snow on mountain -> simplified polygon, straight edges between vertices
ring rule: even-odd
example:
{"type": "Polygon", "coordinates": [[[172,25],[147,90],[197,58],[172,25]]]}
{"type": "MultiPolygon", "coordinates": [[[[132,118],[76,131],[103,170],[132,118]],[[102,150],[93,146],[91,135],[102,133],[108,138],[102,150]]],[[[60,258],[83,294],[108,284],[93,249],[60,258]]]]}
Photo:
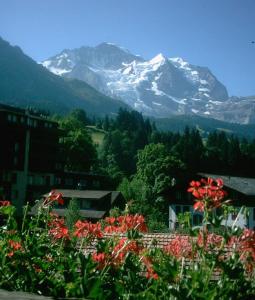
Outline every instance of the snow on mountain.
{"type": "Polygon", "coordinates": [[[167,117],[171,115],[186,114],[193,114],[213,117],[223,120],[227,119],[231,121],[231,115],[235,116],[233,120],[247,123],[252,116],[248,116],[247,105],[242,105],[243,116],[238,119],[238,115],[237,110],[241,108],[237,101],[229,99],[227,91],[224,85],[219,82],[209,69],[205,67],[195,66],[178,57],[172,58],[168,58],[160,54],[149,60],[145,60],[140,56],[134,55],[127,50],[114,44],[108,43],[103,43],[95,47],[83,47],[72,50],[64,50],[59,54],[42,62],[42,65],[52,72],[61,76],[83,80],[105,94],[121,100],[125,102],[135,109],[145,114],[160,117],[167,117]],[[229,108],[231,112],[229,116],[227,113],[229,108]],[[224,107],[224,114],[221,108],[224,107]]]}

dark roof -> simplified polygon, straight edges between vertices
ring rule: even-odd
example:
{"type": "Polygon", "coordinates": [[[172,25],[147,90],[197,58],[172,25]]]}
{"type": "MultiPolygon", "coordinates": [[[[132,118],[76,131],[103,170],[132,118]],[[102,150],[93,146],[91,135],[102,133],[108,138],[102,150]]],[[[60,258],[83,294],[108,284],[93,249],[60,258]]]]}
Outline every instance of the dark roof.
{"type": "Polygon", "coordinates": [[[245,195],[250,196],[254,196],[255,194],[255,178],[236,177],[224,175],[211,174],[203,173],[199,173],[197,174],[203,177],[209,177],[213,179],[221,178],[223,181],[225,186],[232,189],[237,191],[245,195]]]}
{"type": "MultiPolygon", "coordinates": [[[[79,215],[84,218],[95,219],[100,219],[104,217],[106,213],[106,211],[88,210],[81,209],[80,211],[79,209],[79,215]]],[[[62,217],[66,215],[67,209],[53,209],[52,211],[58,215],[62,217]]]]}
{"type": "Polygon", "coordinates": [[[13,113],[31,118],[43,121],[47,121],[48,123],[52,123],[56,125],[58,125],[59,124],[55,121],[51,120],[47,117],[37,113],[30,110],[20,108],[12,106],[7,105],[0,103],[0,111],[3,112],[8,112],[13,113]]]}
{"type": "MultiPolygon", "coordinates": [[[[55,191],[62,194],[64,199],[65,198],[72,198],[96,200],[102,199],[105,196],[110,196],[111,203],[111,207],[117,199],[118,197],[122,195],[121,192],[117,191],[111,191],[89,190],[81,190],[59,189],[55,190],[55,191]]],[[[80,209],[79,212],[81,217],[85,218],[96,219],[100,219],[104,217],[106,215],[107,211],[92,210],[80,209]]],[[[45,200],[41,199],[32,207],[30,214],[34,215],[35,214],[37,213],[39,207],[42,203],[45,200]]],[[[67,210],[64,208],[53,208],[53,212],[57,213],[60,216],[65,216],[67,210]]],[[[43,195],[43,197],[48,197],[49,193],[43,195]]]]}
{"type": "MultiPolygon", "coordinates": [[[[100,199],[112,193],[112,191],[108,191],[92,190],[80,190],[62,189],[56,189],[55,191],[62,194],[64,198],[75,198],[94,199],[100,199]]],[[[48,196],[48,194],[45,194],[45,196],[48,196]]]]}

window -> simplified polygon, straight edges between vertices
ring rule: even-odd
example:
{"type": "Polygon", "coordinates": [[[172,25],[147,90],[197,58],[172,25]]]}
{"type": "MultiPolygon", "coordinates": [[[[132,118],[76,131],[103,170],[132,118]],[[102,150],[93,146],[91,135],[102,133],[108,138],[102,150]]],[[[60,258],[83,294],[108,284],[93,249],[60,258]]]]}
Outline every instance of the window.
{"type": "Polygon", "coordinates": [[[7,120],[10,122],[17,122],[17,116],[16,115],[8,114],[7,116],[7,120]]]}
{"type": "Polygon", "coordinates": [[[14,167],[15,166],[17,166],[18,162],[18,158],[15,156],[13,160],[14,167]]]}
{"type": "Polygon", "coordinates": [[[14,147],[14,151],[17,153],[19,149],[19,143],[15,143],[14,147]]]}
{"type": "Polygon", "coordinates": [[[190,206],[188,205],[176,205],[175,208],[175,212],[178,217],[178,214],[188,212],[190,212],[190,206]]]}
{"type": "Polygon", "coordinates": [[[19,199],[18,198],[19,195],[18,190],[14,190],[13,192],[13,196],[15,199],[19,199]]]}
{"type": "Polygon", "coordinates": [[[78,182],[77,187],[79,189],[84,189],[87,185],[87,181],[84,179],[82,179],[78,182]]]}
{"type": "Polygon", "coordinates": [[[50,185],[51,180],[50,176],[46,176],[45,179],[45,183],[46,185],[50,185]]]}
{"type": "Polygon", "coordinates": [[[73,185],[73,179],[71,178],[66,178],[65,180],[65,184],[68,185],[73,185]]]}
{"type": "Polygon", "coordinates": [[[194,214],[193,217],[193,224],[194,226],[198,226],[202,224],[203,217],[201,216],[203,215],[198,214],[194,214]]]}
{"type": "Polygon", "coordinates": [[[12,173],[12,179],[11,180],[13,184],[17,183],[17,174],[16,173],[12,173]]]}
{"type": "Polygon", "coordinates": [[[182,213],[182,207],[180,205],[176,205],[175,208],[175,212],[178,217],[178,214],[182,213]]]}
{"type": "Polygon", "coordinates": [[[94,180],[93,183],[93,187],[95,188],[99,188],[100,186],[100,184],[98,180],[94,180]]]}
{"type": "Polygon", "coordinates": [[[81,209],[91,209],[91,201],[87,199],[83,199],[82,201],[81,199],[81,206],[80,204],[81,209]]]}
{"type": "Polygon", "coordinates": [[[33,178],[34,177],[30,175],[29,177],[28,175],[28,183],[29,185],[33,185],[33,180],[34,182],[33,178]]]}
{"type": "Polygon", "coordinates": [[[32,120],[29,118],[27,118],[27,125],[30,126],[32,125],[32,120]]]}
{"type": "Polygon", "coordinates": [[[58,164],[57,162],[55,166],[57,170],[61,170],[62,168],[62,164],[58,162],[58,164]]]}
{"type": "Polygon", "coordinates": [[[55,184],[61,184],[61,178],[60,177],[56,177],[55,180],[55,184]]]}
{"type": "Polygon", "coordinates": [[[185,205],[183,207],[183,213],[187,212],[191,211],[190,210],[189,206],[185,205]]]}
{"type": "Polygon", "coordinates": [[[183,200],[184,199],[183,192],[179,191],[176,191],[176,199],[179,200],[183,200]]]}

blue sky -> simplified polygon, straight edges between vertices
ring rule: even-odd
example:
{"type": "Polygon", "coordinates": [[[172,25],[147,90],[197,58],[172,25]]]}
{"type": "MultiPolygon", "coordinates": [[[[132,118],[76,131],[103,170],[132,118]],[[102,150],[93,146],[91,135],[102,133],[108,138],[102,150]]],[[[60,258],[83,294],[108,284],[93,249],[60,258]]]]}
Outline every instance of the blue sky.
{"type": "Polygon", "coordinates": [[[151,58],[160,52],[169,57],[179,56],[194,64],[209,67],[219,80],[226,85],[230,95],[255,95],[255,43],[251,43],[255,40],[255,0],[9,0],[0,2],[0,36],[8,41],[13,45],[19,45],[26,54],[39,61],[54,55],[66,48],[73,48],[85,45],[94,46],[104,41],[116,43],[128,49],[133,53],[142,55],[146,59],[151,58]]]}

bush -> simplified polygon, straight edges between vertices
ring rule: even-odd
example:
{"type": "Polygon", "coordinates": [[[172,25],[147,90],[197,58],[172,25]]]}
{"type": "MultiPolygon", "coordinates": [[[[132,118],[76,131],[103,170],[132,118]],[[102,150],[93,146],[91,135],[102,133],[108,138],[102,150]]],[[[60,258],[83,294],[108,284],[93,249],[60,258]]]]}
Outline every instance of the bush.
{"type": "Polygon", "coordinates": [[[199,230],[190,229],[190,235],[174,235],[170,243],[163,248],[149,247],[144,242],[143,238],[148,230],[143,216],[137,215],[111,216],[98,223],[92,223],[85,220],[78,220],[70,231],[64,220],[51,212],[51,207],[54,202],[63,203],[61,195],[54,192],[43,202],[36,216],[30,217],[27,213],[29,209],[26,205],[22,227],[18,229],[14,218],[15,208],[8,202],[0,202],[0,213],[5,216],[5,223],[0,229],[0,288],[11,290],[19,290],[57,297],[83,297],[87,299],[242,299],[251,299],[255,294],[255,232],[251,230],[226,230],[219,234],[209,232],[208,225],[216,227],[217,222],[211,223],[214,208],[226,205],[221,181],[208,180],[208,182],[192,182],[189,191],[198,198],[194,207],[204,211],[203,227],[199,230]]]}

